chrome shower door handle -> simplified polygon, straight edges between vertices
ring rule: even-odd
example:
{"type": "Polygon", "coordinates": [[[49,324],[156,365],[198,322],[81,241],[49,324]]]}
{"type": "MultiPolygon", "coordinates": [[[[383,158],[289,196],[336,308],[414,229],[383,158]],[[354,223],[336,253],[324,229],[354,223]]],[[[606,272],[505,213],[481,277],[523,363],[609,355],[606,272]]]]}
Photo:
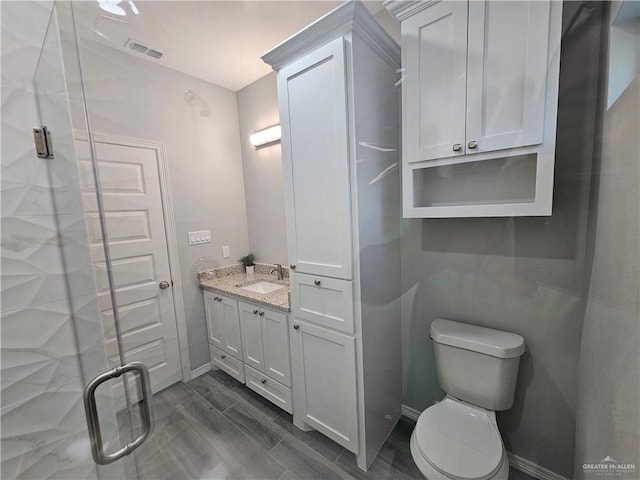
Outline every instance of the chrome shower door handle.
{"type": "Polygon", "coordinates": [[[140,362],[132,362],[123,366],[116,367],[95,377],[85,388],[83,392],[83,398],[93,459],[98,465],[104,465],[112,463],[128,455],[143,443],[151,433],[152,428],[151,405],[151,389],[148,368],[140,362]],[[109,380],[119,377],[128,372],[137,372],[140,380],[142,393],[141,410],[142,431],[137,438],[119,450],[112,453],[104,452],[98,412],[95,397],[95,392],[99,385],[109,380]]]}

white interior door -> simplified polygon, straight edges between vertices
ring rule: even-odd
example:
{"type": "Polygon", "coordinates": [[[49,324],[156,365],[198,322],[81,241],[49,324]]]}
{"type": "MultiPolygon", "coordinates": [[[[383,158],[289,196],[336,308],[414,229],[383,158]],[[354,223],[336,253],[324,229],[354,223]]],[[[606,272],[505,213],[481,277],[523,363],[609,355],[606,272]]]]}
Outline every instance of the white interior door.
{"type": "MultiPolygon", "coordinates": [[[[139,361],[148,366],[153,392],[158,391],[182,379],[176,323],[158,168],[157,153],[154,149],[107,143],[96,142],[100,178],[122,337],[126,362],[139,361]],[[159,287],[162,281],[168,282],[168,289],[159,287]]],[[[78,153],[85,211],[98,298],[104,324],[104,335],[107,354],[112,365],[119,365],[117,339],[111,303],[88,144],[86,141],[76,141],[78,153]]],[[[123,406],[123,385],[119,382],[114,391],[117,403],[123,406]]]]}

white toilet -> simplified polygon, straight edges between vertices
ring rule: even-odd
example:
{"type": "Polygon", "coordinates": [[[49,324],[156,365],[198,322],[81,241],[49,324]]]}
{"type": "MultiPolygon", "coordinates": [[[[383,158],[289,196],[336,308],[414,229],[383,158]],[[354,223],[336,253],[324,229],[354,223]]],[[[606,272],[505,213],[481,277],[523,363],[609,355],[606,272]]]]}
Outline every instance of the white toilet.
{"type": "Polygon", "coordinates": [[[420,415],[411,438],[411,452],[416,465],[428,480],[453,479],[458,480],[507,480],[509,469],[508,460],[496,422],[495,411],[508,409],[512,406],[520,357],[525,349],[523,338],[519,335],[438,318],[431,323],[430,335],[434,342],[436,368],[439,384],[447,394],[442,401],[427,409],[420,415]]]}

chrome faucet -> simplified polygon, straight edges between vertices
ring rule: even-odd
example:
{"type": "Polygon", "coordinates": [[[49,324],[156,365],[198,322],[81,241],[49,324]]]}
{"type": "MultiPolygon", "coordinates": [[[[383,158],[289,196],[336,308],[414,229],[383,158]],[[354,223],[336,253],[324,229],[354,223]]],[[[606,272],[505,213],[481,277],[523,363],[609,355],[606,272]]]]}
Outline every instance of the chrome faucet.
{"type": "Polygon", "coordinates": [[[283,280],[284,276],[284,270],[282,265],[280,264],[275,264],[275,268],[271,269],[270,274],[272,274],[275,272],[276,272],[278,281],[279,280],[283,280]]]}

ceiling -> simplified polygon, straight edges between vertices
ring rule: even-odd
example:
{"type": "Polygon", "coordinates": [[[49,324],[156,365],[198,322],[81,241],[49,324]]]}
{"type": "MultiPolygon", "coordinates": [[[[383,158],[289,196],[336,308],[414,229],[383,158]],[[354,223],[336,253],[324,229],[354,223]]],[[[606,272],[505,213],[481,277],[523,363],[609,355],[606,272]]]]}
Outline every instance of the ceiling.
{"type": "MultiPolygon", "coordinates": [[[[97,1],[74,2],[74,10],[81,37],[99,42],[231,90],[236,91],[269,73],[272,69],[260,59],[261,55],[339,5],[342,1],[301,1],[297,0],[267,1],[135,1],[139,14],[134,15],[126,0],[118,4],[127,13],[124,17],[108,13],[100,8],[97,1]],[[130,37],[148,47],[163,53],[162,59],[157,60],[124,47],[130,37]]],[[[381,1],[364,2],[374,14],[384,9],[381,1]]]]}

